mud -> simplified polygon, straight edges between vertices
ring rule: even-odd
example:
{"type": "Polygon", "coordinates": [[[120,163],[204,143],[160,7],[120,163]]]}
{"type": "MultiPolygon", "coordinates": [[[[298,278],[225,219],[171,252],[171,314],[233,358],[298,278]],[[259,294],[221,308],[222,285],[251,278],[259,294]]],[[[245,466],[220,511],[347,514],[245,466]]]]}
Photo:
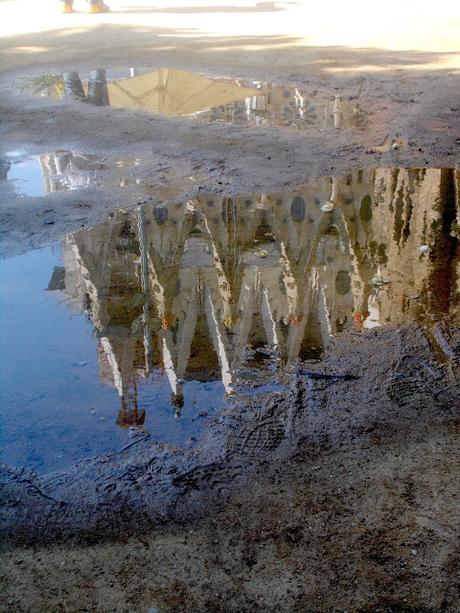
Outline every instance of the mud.
{"type": "MultiPolygon", "coordinates": [[[[18,545],[6,555],[5,572],[15,592],[19,586],[34,585],[31,595],[19,598],[6,592],[16,610],[28,610],[33,603],[46,610],[64,610],[84,604],[99,610],[147,610],[154,602],[162,610],[338,610],[456,610],[459,600],[451,579],[456,575],[456,530],[458,526],[458,489],[449,476],[455,470],[458,445],[459,371],[435,362],[426,336],[413,325],[342,336],[317,367],[318,377],[298,375],[288,394],[247,403],[243,412],[232,411],[222,416],[210,429],[208,441],[192,454],[176,453],[143,442],[115,456],[82,463],[73,470],[39,479],[31,474],[6,471],[3,489],[5,533],[18,545]],[[140,568],[148,580],[133,580],[140,568]],[[51,581],[40,569],[53,568],[51,581]],[[53,546],[44,550],[35,548],[43,542],[53,546]],[[352,381],[342,376],[344,372],[355,374],[352,381]],[[71,539],[72,547],[55,544],[71,539]],[[337,376],[322,379],[323,371],[337,376]]],[[[444,333],[442,342],[458,353],[458,345],[444,333]]]]}
{"type": "MultiPolygon", "coordinates": [[[[81,103],[66,104],[59,100],[37,99],[29,93],[20,94],[13,80],[6,80],[7,86],[2,93],[2,153],[22,149],[25,155],[51,155],[63,150],[73,156],[97,156],[106,167],[107,180],[85,190],[84,206],[79,192],[37,198],[19,197],[8,185],[1,188],[1,254],[16,253],[44,245],[47,241],[62,238],[64,233],[99,222],[105,213],[119,206],[130,208],[150,197],[154,203],[193,196],[201,191],[233,195],[258,191],[294,190],[306,180],[327,174],[342,173],[351,168],[382,167],[429,167],[452,166],[457,163],[460,133],[456,75],[426,72],[420,75],[410,73],[403,77],[361,75],[352,77],[320,76],[316,73],[284,82],[286,91],[302,91],[304,97],[322,100],[315,112],[315,120],[302,121],[302,130],[270,125],[269,120],[257,129],[248,128],[247,114],[244,125],[207,122],[206,117],[192,121],[187,118],[154,116],[142,109],[107,107],[81,103]],[[361,108],[369,114],[369,129],[346,124],[343,128],[334,127],[334,105],[337,98],[345,109],[361,108]],[[126,186],[116,169],[120,160],[141,160],[143,182],[147,187],[140,186],[134,179],[126,186]],[[45,209],[59,207],[60,213],[52,227],[43,227],[42,219],[45,209]],[[329,124],[323,117],[324,112],[329,115],[329,124]]],[[[284,91],[277,81],[264,81],[261,86],[284,91]]],[[[70,68],[68,63],[55,74],[62,74],[70,68]]],[[[248,79],[247,73],[241,70],[240,79],[248,79]]],[[[249,81],[262,77],[254,73],[249,81]]],[[[87,70],[80,62],[79,72],[87,70]]]]}
{"type": "MultiPolygon", "coordinates": [[[[186,347],[177,331],[194,304],[206,314],[204,297],[212,294],[218,333],[191,358],[182,379],[201,371],[223,380],[221,362],[213,371],[201,357],[211,355],[218,338],[231,360],[234,389],[192,445],[173,445],[144,432],[132,410],[123,414],[137,436],[53,473],[9,463],[1,465],[2,611],[164,611],[453,612],[459,610],[458,496],[459,418],[459,189],[460,110],[456,19],[426,19],[420,5],[406,21],[382,9],[370,19],[364,10],[351,22],[352,6],[324,19],[310,7],[302,14],[296,5],[260,3],[256,6],[148,8],[112,0],[114,12],[96,22],[81,14],[46,19],[37,2],[0,3],[5,30],[0,45],[9,62],[2,67],[0,98],[0,253],[4,258],[60,243],[81,258],[49,271],[50,291],[64,295],[88,320],[97,344],[103,337],[125,348],[131,332],[137,343],[172,336],[170,370],[177,370],[186,347]],[[173,97],[184,94],[173,111],[159,103],[106,103],[109,86],[130,88],[146,74],[171,77],[173,97]],[[191,107],[184,76],[194,82],[223,83],[226,91],[245,88],[245,99],[229,97],[191,107]],[[196,239],[211,245],[212,267],[177,240],[177,228],[184,220],[196,239]],[[242,295],[251,297],[255,325],[244,343],[242,295]],[[79,102],[64,94],[64,74],[80,78],[79,102]],[[145,270],[157,281],[146,293],[145,270]],[[258,283],[249,283],[244,271],[256,271],[258,283]],[[239,38],[228,34],[226,23],[238,28],[239,38]],[[150,223],[141,234],[141,210],[150,223]],[[247,200],[254,207],[243,220],[247,200]]],[[[128,389],[147,367],[162,368],[163,358],[148,364],[148,351],[125,360],[128,389]]],[[[11,357],[31,358],[19,334],[11,357]]],[[[34,403],[17,411],[30,419],[34,403]]]]}
{"type": "Polygon", "coordinates": [[[151,358],[125,354],[132,334],[147,347],[168,347],[163,359],[174,397],[186,395],[181,379],[211,370],[213,346],[228,400],[192,447],[170,446],[144,433],[119,450],[47,475],[2,465],[2,535],[8,610],[71,610],[80,607],[111,611],[178,610],[455,611],[459,603],[453,580],[457,574],[458,482],[451,478],[457,466],[460,397],[458,303],[458,173],[452,169],[378,169],[310,182],[294,193],[255,194],[236,198],[203,195],[174,207],[142,205],[135,211],[112,212],[102,225],[66,237],[63,275],[52,275],[51,290],[66,292],[74,309],[80,299],[100,338],[110,345],[122,378],[122,413],[134,423],[139,409],[129,390],[151,358]],[[206,295],[212,299],[207,324],[210,343],[202,325],[186,330],[196,305],[206,313],[206,295]],[[195,336],[207,351],[191,350],[195,336]],[[141,567],[143,579],[133,584],[133,576],[141,567]],[[252,296],[250,274],[258,278],[252,296]],[[19,596],[30,583],[34,590],[19,596]]]}
{"type": "MultiPolygon", "coordinates": [[[[300,361],[319,358],[336,335],[353,328],[359,331],[397,322],[414,321],[430,326],[431,319],[457,313],[458,173],[452,169],[393,169],[361,170],[306,183],[297,192],[259,193],[234,197],[206,194],[170,205],[140,204],[135,211],[115,210],[97,227],[67,235],[62,244],[4,261],[0,267],[3,301],[1,351],[7,359],[2,360],[2,409],[5,442],[1,451],[11,464],[44,472],[60,469],[77,460],[118,449],[133,437],[146,436],[161,443],[195,444],[205,422],[232,401],[254,394],[282,392],[300,361]],[[30,359],[25,363],[22,346],[27,345],[30,359]]],[[[82,185],[103,167],[97,160],[61,153],[41,157],[42,184],[53,191],[82,185]]],[[[49,210],[45,221],[52,226],[58,213],[49,210]]]]}

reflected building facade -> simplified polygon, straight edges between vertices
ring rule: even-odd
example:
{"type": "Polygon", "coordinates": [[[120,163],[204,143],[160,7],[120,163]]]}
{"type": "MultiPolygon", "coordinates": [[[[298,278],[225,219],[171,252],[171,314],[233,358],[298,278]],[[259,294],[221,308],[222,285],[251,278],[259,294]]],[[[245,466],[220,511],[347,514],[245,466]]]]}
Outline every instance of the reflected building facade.
{"type": "Polygon", "coordinates": [[[141,424],[145,416],[137,405],[137,383],[156,369],[165,373],[171,390],[171,404],[180,412],[186,379],[206,381],[221,379],[226,395],[238,394],[249,369],[259,372],[262,379],[286,373],[302,360],[317,358],[337,334],[349,328],[359,331],[387,323],[424,320],[450,314],[458,319],[459,272],[458,257],[459,172],[449,169],[380,169],[353,172],[341,177],[323,178],[307,184],[297,193],[264,193],[243,197],[207,195],[165,206],[139,206],[137,210],[114,212],[103,225],[71,235],[64,241],[65,291],[79,309],[86,311],[97,333],[101,382],[116,387],[121,400],[120,425],[141,424]]]}

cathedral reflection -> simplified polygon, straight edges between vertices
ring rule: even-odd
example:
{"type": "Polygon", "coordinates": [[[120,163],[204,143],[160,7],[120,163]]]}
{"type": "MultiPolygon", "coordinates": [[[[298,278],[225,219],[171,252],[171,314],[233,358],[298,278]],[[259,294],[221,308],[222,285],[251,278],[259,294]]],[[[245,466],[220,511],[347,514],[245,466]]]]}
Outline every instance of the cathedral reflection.
{"type": "Polygon", "coordinates": [[[163,373],[169,383],[172,405],[179,414],[184,401],[184,385],[187,380],[221,381],[227,396],[240,393],[248,370],[255,369],[264,377],[278,377],[296,367],[300,360],[317,358],[337,334],[347,329],[360,331],[392,322],[427,319],[446,313],[458,318],[459,273],[456,230],[459,220],[459,172],[448,169],[382,169],[353,172],[345,176],[319,179],[295,193],[267,193],[235,198],[207,195],[166,206],[143,205],[134,210],[113,212],[102,225],[70,235],[64,242],[65,292],[89,316],[97,335],[101,382],[115,387],[122,403],[118,423],[123,426],[142,424],[146,415],[137,402],[137,384],[155,371],[163,373]]]}

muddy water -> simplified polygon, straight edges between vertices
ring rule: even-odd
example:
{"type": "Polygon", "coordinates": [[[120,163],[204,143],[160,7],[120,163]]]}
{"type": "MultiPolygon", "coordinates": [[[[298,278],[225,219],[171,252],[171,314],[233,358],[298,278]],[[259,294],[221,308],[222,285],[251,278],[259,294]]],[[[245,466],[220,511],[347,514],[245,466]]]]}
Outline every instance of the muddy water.
{"type": "Polygon", "coordinates": [[[187,117],[206,124],[215,123],[255,128],[266,126],[273,126],[301,131],[306,129],[347,128],[364,129],[369,126],[372,110],[366,107],[364,83],[358,87],[355,96],[344,98],[336,91],[323,91],[303,85],[281,86],[270,82],[207,78],[202,75],[172,68],[153,70],[132,68],[118,71],[98,69],[86,72],[69,71],[59,74],[48,74],[22,81],[23,91],[56,98],[62,98],[68,102],[86,102],[99,106],[108,106],[145,111],[171,117],[187,117]]]}
{"type": "Polygon", "coordinates": [[[338,334],[348,329],[357,335],[386,324],[417,320],[427,328],[444,315],[459,321],[459,173],[451,169],[375,169],[305,183],[296,193],[261,193],[236,197],[208,195],[158,206],[143,205],[132,211],[115,211],[98,227],[69,235],[60,245],[1,262],[2,319],[1,323],[3,459],[17,466],[26,465],[45,472],[65,466],[79,459],[113,451],[144,435],[166,443],[195,445],[209,419],[243,395],[281,392],[293,375],[330,376],[326,373],[314,374],[315,362],[338,334]]]}

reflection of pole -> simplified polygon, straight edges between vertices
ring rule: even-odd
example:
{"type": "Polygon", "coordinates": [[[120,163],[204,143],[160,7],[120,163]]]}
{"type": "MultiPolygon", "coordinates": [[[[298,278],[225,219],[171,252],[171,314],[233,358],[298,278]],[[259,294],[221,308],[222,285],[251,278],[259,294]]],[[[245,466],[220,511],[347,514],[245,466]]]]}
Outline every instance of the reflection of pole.
{"type": "Polygon", "coordinates": [[[210,237],[214,265],[217,272],[219,293],[222,299],[224,310],[224,321],[229,328],[232,320],[232,315],[230,307],[232,300],[231,287],[227,279],[219,253],[214,241],[211,229],[208,223],[206,216],[204,216],[204,221],[205,227],[210,237]]]}
{"type": "Polygon", "coordinates": [[[149,324],[149,273],[148,260],[145,215],[144,207],[140,206],[137,209],[138,232],[140,251],[141,277],[141,285],[144,299],[142,319],[143,323],[143,333],[145,357],[145,365],[147,375],[150,371],[152,351],[149,324]]]}
{"type": "Polygon", "coordinates": [[[312,267],[308,272],[309,274],[302,307],[302,317],[297,326],[291,326],[289,330],[287,353],[287,360],[290,363],[299,358],[303,338],[308,327],[310,313],[318,292],[318,271],[316,267],[312,267]]]}
{"type": "Polygon", "coordinates": [[[351,267],[351,283],[355,313],[362,314],[367,313],[368,307],[368,300],[372,290],[372,286],[369,282],[370,276],[365,274],[366,266],[357,237],[356,228],[353,232],[353,227],[357,223],[355,219],[347,219],[341,207],[337,209],[338,217],[338,222],[343,229],[343,236],[347,238],[347,243],[351,267]]]}
{"type": "Polygon", "coordinates": [[[301,93],[299,89],[295,88],[295,103],[298,110],[299,117],[302,119],[304,118],[305,110],[305,96],[301,93]]]}
{"type": "Polygon", "coordinates": [[[120,398],[121,401],[120,408],[116,423],[123,428],[142,426],[145,422],[145,410],[138,410],[138,398],[136,380],[134,377],[132,390],[128,390],[128,393],[120,398]]]}
{"type": "Polygon", "coordinates": [[[174,365],[173,357],[168,346],[168,337],[171,342],[171,336],[170,331],[161,331],[163,362],[164,369],[168,379],[171,390],[171,403],[175,408],[176,417],[179,417],[180,413],[185,401],[184,397],[183,380],[178,377],[174,365]]]}
{"type": "Polygon", "coordinates": [[[77,71],[68,71],[63,74],[64,86],[64,96],[66,99],[73,100],[85,101],[86,97],[81,79],[77,71]]]}
{"type": "Polygon", "coordinates": [[[106,75],[106,71],[103,69],[98,69],[90,71],[88,85],[88,101],[97,106],[104,106],[109,105],[109,98],[106,75]]]}
{"type": "Polygon", "coordinates": [[[244,269],[239,301],[237,310],[240,315],[236,330],[235,340],[233,346],[233,358],[231,366],[232,372],[236,372],[241,365],[244,358],[244,353],[243,349],[247,342],[254,314],[256,311],[256,298],[257,292],[258,270],[256,266],[251,266],[244,269]]]}
{"type": "Polygon", "coordinates": [[[272,309],[270,304],[267,287],[264,287],[261,293],[262,294],[261,299],[260,310],[265,329],[266,334],[269,342],[276,349],[279,345],[279,340],[277,332],[277,323],[272,309]]]}

